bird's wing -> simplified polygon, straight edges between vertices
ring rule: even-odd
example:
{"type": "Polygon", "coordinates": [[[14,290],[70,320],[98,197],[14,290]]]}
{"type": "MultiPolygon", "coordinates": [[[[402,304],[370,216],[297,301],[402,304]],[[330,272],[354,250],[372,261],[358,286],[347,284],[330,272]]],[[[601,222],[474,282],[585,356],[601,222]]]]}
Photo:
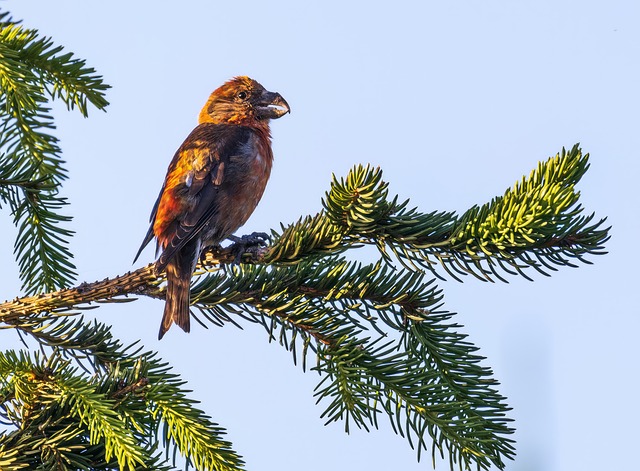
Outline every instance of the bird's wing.
{"type": "Polygon", "coordinates": [[[230,157],[238,153],[240,148],[248,141],[251,132],[248,128],[237,126],[206,124],[201,124],[189,135],[172,160],[161,192],[151,216],[151,228],[144,240],[141,250],[155,235],[164,249],[156,267],[162,270],[170,258],[198,234],[217,212],[218,188],[225,180],[225,172],[229,165],[230,157]]]}
{"type": "Polygon", "coordinates": [[[149,219],[150,223],[149,228],[134,258],[133,263],[135,264],[140,255],[143,250],[149,243],[153,239],[154,235],[153,231],[153,227],[155,220],[157,210],[162,194],[164,190],[164,186],[163,186],[153,208],[149,219]]]}

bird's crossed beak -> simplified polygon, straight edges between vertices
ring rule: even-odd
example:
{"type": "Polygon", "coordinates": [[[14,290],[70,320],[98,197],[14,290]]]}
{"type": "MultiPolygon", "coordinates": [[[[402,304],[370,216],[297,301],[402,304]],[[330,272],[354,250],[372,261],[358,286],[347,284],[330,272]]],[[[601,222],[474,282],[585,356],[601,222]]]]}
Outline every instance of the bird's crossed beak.
{"type": "Polygon", "coordinates": [[[258,119],[276,119],[281,117],[285,114],[290,112],[290,108],[287,102],[279,93],[275,92],[264,91],[260,96],[255,106],[257,113],[258,119]]]}

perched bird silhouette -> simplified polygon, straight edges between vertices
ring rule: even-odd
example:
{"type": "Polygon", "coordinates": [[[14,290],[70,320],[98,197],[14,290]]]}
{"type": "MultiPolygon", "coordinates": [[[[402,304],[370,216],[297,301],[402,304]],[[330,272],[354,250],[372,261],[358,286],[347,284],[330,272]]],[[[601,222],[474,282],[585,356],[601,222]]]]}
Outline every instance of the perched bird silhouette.
{"type": "Polygon", "coordinates": [[[155,237],[161,254],[156,263],[156,272],[167,271],[166,302],[158,339],[162,337],[174,322],[186,332],[190,331],[190,280],[202,251],[227,239],[249,218],[262,196],[271,172],[273,157],[269,124],[269,119],[277,119],[290,111],[289,105],[279,93],[267,91],[261,84],[245,75],[227,82],[212,93],[199,115],[199,123],[182,144],[171,161],[164,183],[150,217],[150,227],[135,258],[134,262],[148,243],[155,237]]]}

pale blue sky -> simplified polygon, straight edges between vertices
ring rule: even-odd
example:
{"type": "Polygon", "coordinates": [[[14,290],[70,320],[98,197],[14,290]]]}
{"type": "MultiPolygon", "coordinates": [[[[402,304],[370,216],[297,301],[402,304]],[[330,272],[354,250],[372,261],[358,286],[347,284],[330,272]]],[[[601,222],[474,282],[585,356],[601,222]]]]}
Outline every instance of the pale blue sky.
{"type": "MultiPolygon", "coordinates": [[[[211,91],[233,75],[249,75],[286,98],[293,112],[272,125],[276,163],[262,203],[242,231],[266,230],[318,210],[332,172],[342,176],[355,163],[380,164],[392,190],[424,210],[463,210],[501,193],[545,158],[579,141],[591,157],[591,168],[580,185],[583,206],[614,225],[608,255],[592,259],[595,265],[562,269],[549,279],[538,275],[533,283],[512,277],[510,284],[487,284],[474,280],[440,282],[446,304],[487,359],[513,408],[519,457],[506,468],[513,471],[630,469],[636,461],[638,410],[638,251],[637,184],[640,93],[640,10],[636,1],[270,2],[112,2],[8,0],[0,6],[89,61],[111,85],[108,113],[93,112],[87,121],[56,106],[57,131],[71,175],[63,191],[70,200],[76,234],[72,246],[81,281],[92,281],[131,270],[131,261],[147,229],[148,216],[173,153],[195,124],[198,112],[211,91]]],[[[261,327],[201,329],[198,325],[189,336],[174,328],[160,343],[156,338],[163,302],[143,299],[126,305],[103,306],[93,313],[127,343],[141,338],[145,346],[159,351],[187,381],[206,411],[224,427],[251,470],[325,470],[432,469],[429,460],[417,464],[413,450],[386,425],[378,432],[344,434],[342,423],[325,427],[312,395],[318,377],[292,365],[290,354],[268,340],[261,327]]],[[[15,234],[7,214],[0,216],[0,299],[15,297],[20,287],[11,249],[15,234]]],[[[2,347],[15,345],[15,333],[0,333],[2,347]]],[[[141,263],[152,262],[154,252],[146,250],[141,263]]]]}

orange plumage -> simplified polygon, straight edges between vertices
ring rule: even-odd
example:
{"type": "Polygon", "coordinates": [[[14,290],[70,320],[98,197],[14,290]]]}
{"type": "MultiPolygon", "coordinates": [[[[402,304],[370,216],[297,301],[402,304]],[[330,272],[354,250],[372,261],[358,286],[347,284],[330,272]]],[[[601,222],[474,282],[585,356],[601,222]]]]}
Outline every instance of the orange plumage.
{"type": "Polygon", "coordinates": [[[209,246],[217,245],[232,234],[247,221],[261,198],[270,175],[273,158],[269,125],[269,120],[278,118],[290,111],[288,104],[280,94],[268,91],[256,81],[247,77],[236,77],[214,91],[200,113],[198,126],[191,132],[174,156],[167,173],[162,189],[151,214],[151,225],[136,257],[155,235],[162,252],[156,264],[157,271],[167,270],[166,304],[159,334],[160,339],[175,321],[186,333],[190,330],[189,295],[190,280],[202,250],[209,246]]]}

